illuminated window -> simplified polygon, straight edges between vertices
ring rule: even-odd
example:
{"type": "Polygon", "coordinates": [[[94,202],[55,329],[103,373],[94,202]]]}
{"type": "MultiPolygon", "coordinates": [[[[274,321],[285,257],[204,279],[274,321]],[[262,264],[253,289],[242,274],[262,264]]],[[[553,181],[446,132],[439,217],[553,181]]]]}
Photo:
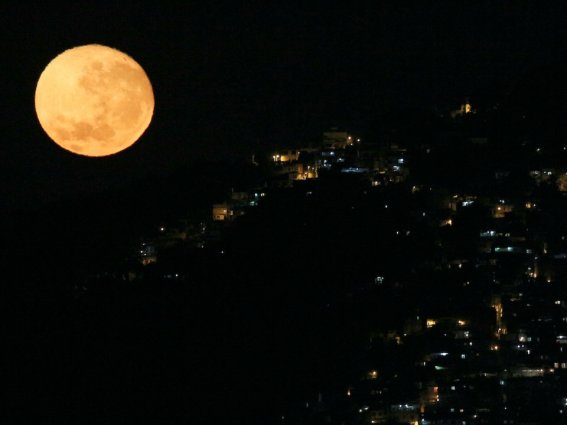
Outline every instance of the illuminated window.
{"type": "Polygon", "coordinates": [[[436,325],[437,323],[438,322],[434,319],[427,319],[426,324],[427,328],[430,328],[436,325]]]}

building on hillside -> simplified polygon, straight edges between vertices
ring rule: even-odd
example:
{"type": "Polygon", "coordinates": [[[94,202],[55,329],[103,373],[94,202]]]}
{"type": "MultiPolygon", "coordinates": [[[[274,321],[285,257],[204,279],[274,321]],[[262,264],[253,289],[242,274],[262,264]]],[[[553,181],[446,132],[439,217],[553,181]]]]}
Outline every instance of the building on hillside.
{"type": "Polygon", "coordinates": [[[232,205],[227,202],[223,202],[225,203],[214,204],[212,208],[212,213],[213,221],[232,221],[234,218],[234,210],[232,205]]]}
{"type": "Polygon", "coordinates": [[[274,152],[272,155],[272,161],[275,163],[298,161],[300,155],[300,151],[298,150],[281,150],[283,151],[274,152]]]}
{"type": "Polygon", "coordinates": [[[336,128],[333,128],[323,133],[323,142],[322,140],[323,147],[334,148],[339,148],[343,149],[348,146],[352,146],[358,143],[360,143],[360,139],[354,137],[346,131],[341,131],[336,128]]]}

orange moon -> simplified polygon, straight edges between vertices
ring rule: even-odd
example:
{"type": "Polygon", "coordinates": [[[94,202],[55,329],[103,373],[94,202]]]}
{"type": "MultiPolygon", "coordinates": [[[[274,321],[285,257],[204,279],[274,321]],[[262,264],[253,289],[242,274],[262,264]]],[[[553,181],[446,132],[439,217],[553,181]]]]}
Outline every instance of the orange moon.
{"type": "Polygon", "coordinates": [[[35,94],[35,110],[41,126],[50,138],[61,147],[76,154],[93,157],[99,157],[114,154],[127,148],[137,141],[150,124],[154,109],[154,96],[150,81],[143,69],[134,59],[119,50],[101,45],[93,44],[77,47],[67,50],[57,56],[46,66],[37,83],[35,94]]]}

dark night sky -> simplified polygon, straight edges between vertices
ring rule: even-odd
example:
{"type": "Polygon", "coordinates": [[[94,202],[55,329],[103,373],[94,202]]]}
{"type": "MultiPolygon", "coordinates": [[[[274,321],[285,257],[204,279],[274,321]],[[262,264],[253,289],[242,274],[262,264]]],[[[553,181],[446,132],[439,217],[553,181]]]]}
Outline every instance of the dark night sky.
{"type": "Polygon", "coordinates": [[[201,157],[223,156],[284,143],[309,141],[331,124],[364,131],[387,109],[418,105],[426,108],[472,95],[496,100],[529,70],[563,60],[567,46],[566,12],[549,2],[490,1],[374,2],[370,6],[354,1],[330,7],[331,2],[190,2],[154,2],[116,1],[110,2],[78,1],[65,3],[43,2],[31,6],[17,1],[0,13],[4,59],[2,63],[2,140],[0,158],[0,207],[26,207],[38,200],[44,202],[55,197],[100,189],[150,173],[161,174],[201,157]],[[51,143],[37,122],[33,106],[34,86],[44,66],[62,50],[89,42],[113,46],[131,55],[143,66],[153,83],[156,100],[155,118],[145,136],[129,150],[103,160],[74,156],[51,143]]]}

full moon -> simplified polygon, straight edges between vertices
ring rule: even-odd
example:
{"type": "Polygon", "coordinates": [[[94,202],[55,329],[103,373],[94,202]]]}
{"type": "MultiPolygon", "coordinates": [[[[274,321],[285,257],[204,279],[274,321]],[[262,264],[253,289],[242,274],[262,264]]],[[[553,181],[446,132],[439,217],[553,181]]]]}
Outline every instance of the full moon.
{"type": "Polygon", "coordinates": [[[76,154],[94,157],[111,155],[126,149],[137,141],[151,123],[154,107],[154,97],[151,83],[141,66],[132,58],[119,50],[101,45],[92,44],[77,47],[67,50],[55,57],[46,67],[38,80],[35,95],[35,108],[40,124],[49,137],[60,146],[76,154]]]}

